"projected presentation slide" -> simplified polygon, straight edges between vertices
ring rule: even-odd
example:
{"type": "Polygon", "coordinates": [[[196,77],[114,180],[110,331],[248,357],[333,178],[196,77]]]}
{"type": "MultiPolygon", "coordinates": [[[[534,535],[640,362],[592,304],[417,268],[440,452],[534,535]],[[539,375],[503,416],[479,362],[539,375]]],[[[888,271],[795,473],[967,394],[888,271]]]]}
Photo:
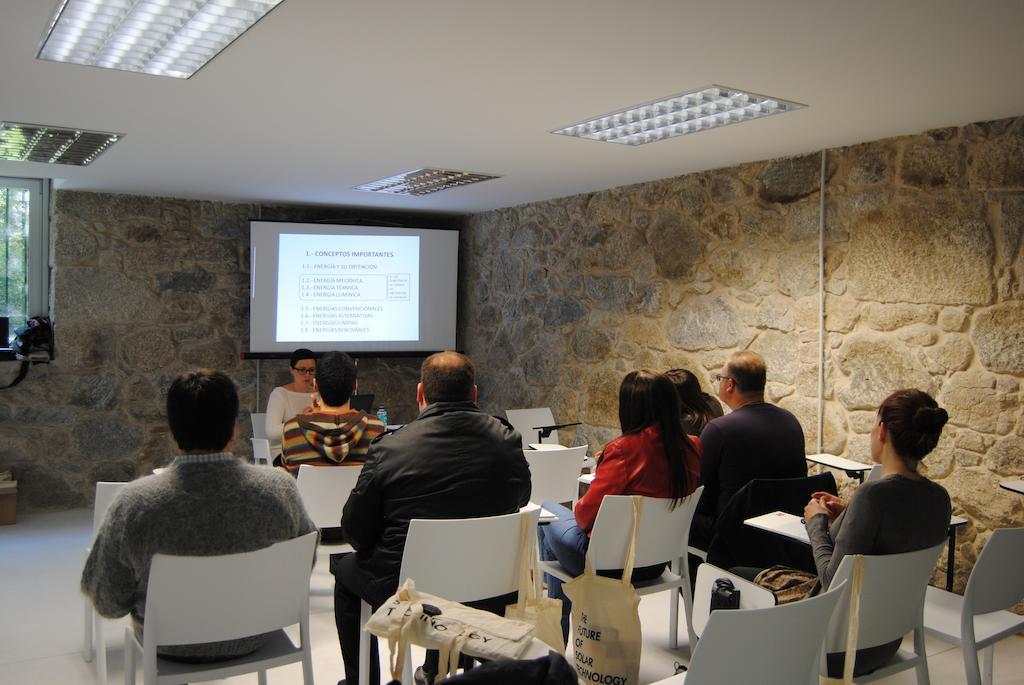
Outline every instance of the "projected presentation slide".
{"type": "Polygon", "coordinates": [[[279,245],[276,338],[277,342],[348,341],[415,341],[419,339],[419,293],[420,237],[413,236],[291,234],[280,234],[279,245]]]}

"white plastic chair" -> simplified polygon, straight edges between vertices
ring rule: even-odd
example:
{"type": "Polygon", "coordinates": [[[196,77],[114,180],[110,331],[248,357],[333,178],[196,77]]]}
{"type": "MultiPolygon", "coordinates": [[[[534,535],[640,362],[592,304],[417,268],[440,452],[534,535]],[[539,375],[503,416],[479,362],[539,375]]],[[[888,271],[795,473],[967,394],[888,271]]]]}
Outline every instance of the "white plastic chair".
{"type": "MultiPolygon", "coordinates": [[[[635,591],[642,596],[663,591],[671,591],[669,622],[669,648],[676,649],[678,642],[678,595],[675,588],[681,588],[691,647],[697,639],[692,626],[693,607],[688,566],[685,556],[688,546],[689,530],[698,500],[703,490],[702,485],[674,509],[670,509],[671,500],[643,497],[643,505],[636,546],[635,569],[668,561],[670,565],[659,578],[634,584],[635,591]]],[[[594,571],[623,569],[633,522],[632,496],[604,496],[592,532],[587,554],[590,558],[594,571]]],[[[540,561],[541,570],[565,581],[574,578],[556,561],[540,561]]]]}
{"type": "Polygon", "coordinates": [[[262,438],[254,438],[251,439],[253,451],[253,460],[255,464],[268,466],[272,465],[269,440],[262,438]]]}
{"type": "MultiPolygon", "coordinates": [[[[84,600],[84,620],[83,657],[86,662],[92,662],[95,658],[95,667],[97,682],[102,683],[107,683],[106,645],[103,628],[103,618],[96,612],[90,599],[87,596],[84,600]]],[[[101,481],[96,483],[92,531],[92,539],[94,540],[109,508],[118,492],[128,483],[124,482],[105,482],[101,481]]],[[[91,550],[91,546],[87,551],[87,555],[91,550]]]]}
{"type": "Polygon", "coordinates": [[[993,684],[994,644],[1024,629],[1024,617],[1005,610],[1024,598],[1024,528],[994,530],[972,571],[963,597],[934,587],[927,587],[924,614],[924,625],[926,632],[962,648],[967,685],[993,684]],[[984,676],[979,665],[978,650],[984,650],[984,676]]]}
{"type": "Polygon", "coordinates": [[[251,413],[250,415],[252,426],[252,437],[256,439],[267,439],[266,422],[266,413],[251,413]]]}
{"type": "MultiPolygon", "coordinates": [[[[660,681],[654,685],[685,685],[756,683],[760,685],[817,685],[818,669],[825,629],[839,602],[846,594],[846,583],[832,584],[828,592],[797,602],[777,606],[732,610],[720,610],[711,614],[701,640],[695,649],[687,672],[660,681]]],[[[709,585],[698,588],[695,601],[706,604],[710,601],[709,585]]],[[[714,569],[715,577],[721,577],[720,570],[714,569]]]]}
{"type": "Polygon", "coordinates": [[[547,501],[562,503],[575,501],[579,490],[579,480],[588,446],[584,446],[553,450],[523,450],[524,456],[529,466],[531,474],[531,501],[540,504],[547,501]]]}
{"type": "MultiPolygon", "coordinates": [[[[918,685],[929,685],[929,676],[924,641],[923,614],[925,591],[939,555],[944,546],[945,541],[931,548],[900,554],[864,556],[857,650],[875,646],[901,639],[912,630],[914,637],[914,652],[900,649],[889,663],[869,673],[853,678],[856,683],[871,682],[910,668],[916,668],[918,685]]],[[[830,653],[844,652],[847,638],[849,601],[844,597],[830,623],[826,640],[826,650],[830,653]]],[[[833,578],[833,584],[851,580],[854,556],[850,555],[843,559],[833,578]]]]}
{"type": "Polygon", "coordinates": [[[556,425],[551,409],[547,407],[540,408],[511,409],[505,410],[506,418],[521,435],[524,447],[531,443],[546,443],[559,444],[558,431],[554,431],[547,437],[539,440],[537,427],[556,425]]]}
{"type": "MultiPolygon", "coordinates": [[[[692,614],[693,631],[699,639],[702,636],[710,615],[710,596],[716,580],[720,578],[726,578],[732,581],[735,588],[740,591],[740,609],[756,609],[776,606],[776,599],[771,591],[744,578],[707,563],[703,563],[698,567],[694,592],[694,604],[692,614]]],[[[691,655],[695,646],[691,643],[691,655]]]]}
{"type": "MultiPolygon", "coordinates": [[[[403,554],[399,585],[411,577],[419,591],[463,603],[498,597],[519,590],[519,560],[522,519],[526,518],[531,531],[536,529],[540,507],[528,506],[518,512],[498,516],[458,519],[411,519],[403,554]]],[[[369,680],[370,636],[365,630],[360,633],[359,658],[359,685],[367,685],[369,680]]],[[[411,659],[406,654],[402,685],[412,685],[411,659]]],[[[364,626],[370,616],[370,605],[364,601],[361,605],[360,624],[364,626]]]]}
{"type": "Polygon", "coordinates": [[[336,527],[340,525],[343,509],[351,491],[355,486],[362,468],[362,464],[331,466],[314,466],[303,463],[298,470],[297,487],[305,508],[311,519],[318,528],[336,527]]]}
{"type": "Polygon", "coordinates": [[[173,684],[220,679],[243,673],[258,672],[259,684],[266,685],[266,669],[301,661],[304,685],[314,685],[309,628],[309,581],[317,534],[310,533],[257,551],[220,556],[191,557],[154,554],[149,575],[142,643],[138,641],[131,626],[125,630],[125,684],[135,685],[137,655],[141,655],[145,685],[173,684]],[[269,632],[274,632],[266,644],[250,655],[222,661],[205,663],[184,663],[158,658],[156,649],[161,645],[190,644],[230,640],[269,632]],[[299,624],[300,644],[295,646],[283,628],[299,624]]]}

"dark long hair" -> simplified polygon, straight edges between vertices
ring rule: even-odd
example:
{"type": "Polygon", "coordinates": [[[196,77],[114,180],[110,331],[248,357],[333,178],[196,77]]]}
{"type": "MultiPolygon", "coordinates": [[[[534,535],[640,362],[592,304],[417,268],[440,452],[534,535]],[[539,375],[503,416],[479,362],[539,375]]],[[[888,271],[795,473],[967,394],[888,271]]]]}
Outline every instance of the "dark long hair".
{"type": "Polygon", "coordinates": [[[666,458],[671,470],[672,507],[674,508],[693,490],[685,464],[684,451],[694,449],[689,439],[683,432],[679,418],[680,414],[678,398],[674,386],[667,376],[647,369],[641,369],[627,373],[619,388],[619,421],[623,435],[638,433],[649,426],[655,426],[659,429],[666,458]]]}
{"type": "Polygon", "coordinates": [[[680,404],[680,418],[685,429],[692,434],[699,435],[705,427],[715,416],[705,397],[699,382],[695,375],[686,369],[672,369],[664,373],[674,386],[680,404]]]}

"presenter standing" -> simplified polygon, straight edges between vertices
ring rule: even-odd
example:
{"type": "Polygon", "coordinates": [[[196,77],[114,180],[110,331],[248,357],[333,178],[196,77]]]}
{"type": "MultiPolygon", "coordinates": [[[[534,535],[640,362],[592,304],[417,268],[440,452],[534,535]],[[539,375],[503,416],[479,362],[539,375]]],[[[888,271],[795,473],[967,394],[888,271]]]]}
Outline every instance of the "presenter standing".
{"type": "Polygon", "coordinates": [[[284,423],[300,414],[309,413],[314,403],[313,397],[314,389],[313,382],[315,378],[316,364],[314,354],[310,349],[301,348],[294,351],[290,358],[289,366],[292,382],[285,385],[274,388],[269,397],[266,414],[266,432],[270,445],[271,455],[276,456],[281,454],[283,429],[284,423]]]}

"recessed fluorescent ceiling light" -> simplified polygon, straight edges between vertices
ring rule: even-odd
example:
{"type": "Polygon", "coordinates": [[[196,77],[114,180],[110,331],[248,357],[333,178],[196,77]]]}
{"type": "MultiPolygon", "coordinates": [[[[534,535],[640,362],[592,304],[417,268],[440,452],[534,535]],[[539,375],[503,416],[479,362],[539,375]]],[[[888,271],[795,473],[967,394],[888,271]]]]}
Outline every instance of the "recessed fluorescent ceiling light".
{"type": "Polygon", "coordinates": [[[562,128],[550,131],[551,133],[629,145],[639,145],[802,108],[806,105],[717,85],[671,96],[593,118],[562,128]]]}
{"type": "Polygon", "coordinates": [[[499,178],[501,177],[493,175],[433,168],[423,168],[357,186],[355,190],[411,196],[420,196],[474,183],[499,178]]]}
{"type": "Polygon", "coordinates": [[[2,122],[0,126],[0,159],[86,166],[121,138],[123,134],[44,126],[33,124],[2,122]]]}
{"type": "Polygon", "coordinates": [[[283,0],[60,0],[46,37],[37,55],[40,59],[182,78],[188,78],[283,0]]]}

